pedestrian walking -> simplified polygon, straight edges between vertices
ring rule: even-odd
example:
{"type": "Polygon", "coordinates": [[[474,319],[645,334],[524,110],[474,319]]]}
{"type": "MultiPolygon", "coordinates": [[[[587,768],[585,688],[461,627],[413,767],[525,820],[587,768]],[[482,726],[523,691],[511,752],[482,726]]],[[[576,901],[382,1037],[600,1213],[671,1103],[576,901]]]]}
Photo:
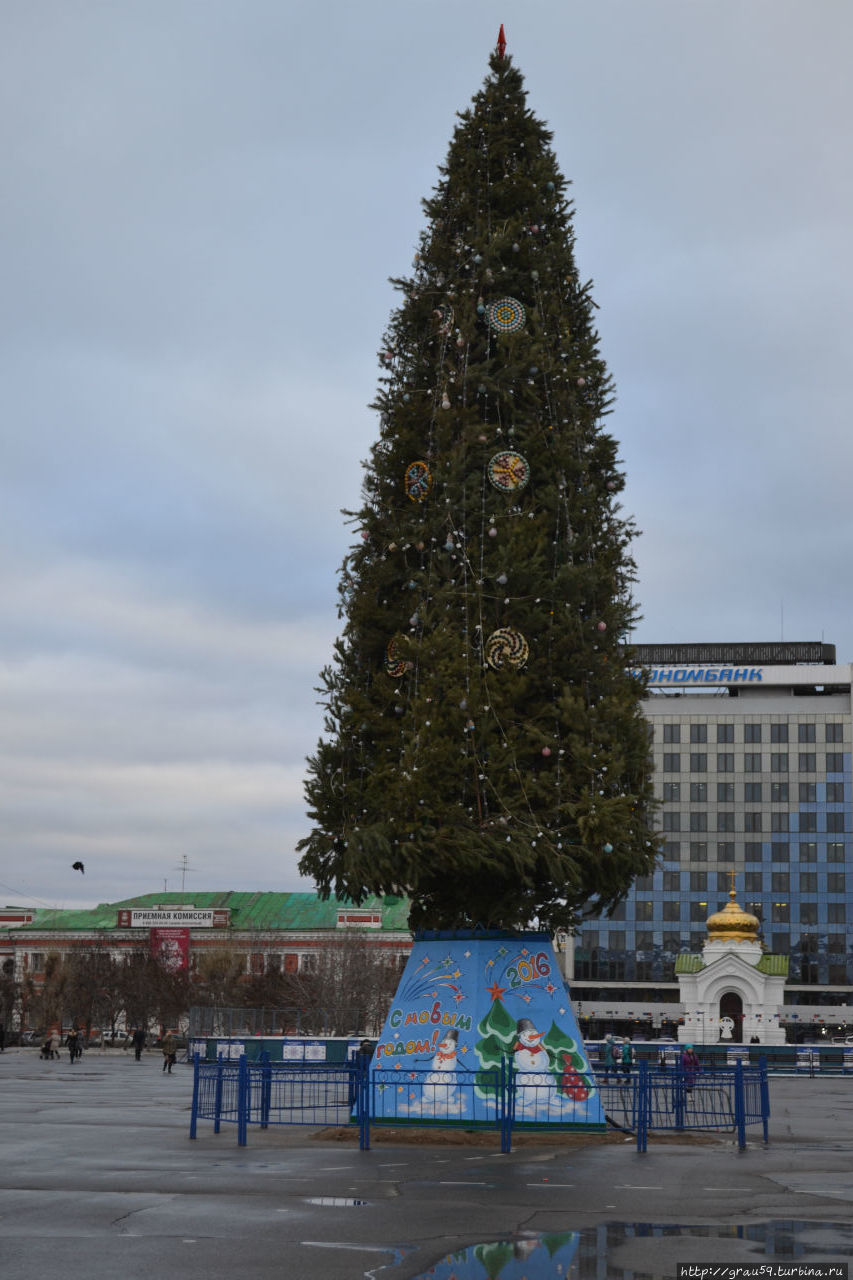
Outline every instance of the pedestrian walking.
{"type": "Polygon", "coordinates": [[[176,1060],[176,1041],[171,1031],[168,1031],[161,1041],[161,1048],[163,1055],[163,1072],[171,1073],[172,1067],[176,1060]]]}
{"type": "Polygon", "coordinates": [[[685,1089],[692,1092],[696,1077],[701,1070],[701,1064],[693,1046],[691,1043],[687,1043],[681,1057],[681,1066],[684,1077],[685,1089]]]}
{"type": "Polygon", "coordinates": [[[617,1047],[614,1041],[612,1034],[608,1034],[605,1038],[604,1044],[602,1050],[602,1058],[606,1080],[610,1078],[611,1072],[616,1072],[618,1059],[617,1054],[617,1047]]]}
{"type": "Polygon", "coordinates": [[[623,1075],[627,1078],[631,1074],[631,1069],[634,1063],[634,1054],[632,1044],[627,1036],[621,1045],[621,1063],[623,1075]]]}
{"type": "Polygon", "coordinates": [[[72,1028],[67,1035],[65,1043],[69,1051],[71,1065],[77,1060],[78,1041],[78,1035],[76,1029],[72,1028]]]}
{"type": "Polygon", "coordinates": [[[146,1034],[143,1028],[138,1027],[134,1030],[131,1042],[134,1048],[136,1062],[141,1061],[142,1052],[145,1046],[146,1034]]]}
{"type": "Polygon", "coordinates": [[[47,1044],[47,1057],[58,1061],[60,1057],[60,1050],[62,1046],[62,1039],[58,1028],[54,1027],[49,1036],[47,1044]]]}
{"type": "Polygon", "coordinates": [[[5,1025],[0,1021],[0,1052],[4,1052],[5,1048],[5,1025]]]}

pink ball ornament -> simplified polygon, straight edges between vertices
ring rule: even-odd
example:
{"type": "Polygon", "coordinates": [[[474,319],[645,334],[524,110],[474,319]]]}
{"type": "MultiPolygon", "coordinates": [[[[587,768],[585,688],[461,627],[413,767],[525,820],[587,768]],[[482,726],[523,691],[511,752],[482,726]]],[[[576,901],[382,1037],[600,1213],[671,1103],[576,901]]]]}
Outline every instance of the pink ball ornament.
{"type": "Polygon", "coordinates": [[[493,537],[493,538],[497,536],[497,530],[495,526],[491,526],[488,531],[488,536],[493,537]]]}
{"type": "Polygon", "coordinates": [[[580,387],[585,387],[586,383],[585,377],[579,377],[577,380],[577,385],[580,387]]]}
{"type": "Polygon", "coordinates": [[[549,757],[551,754],[551,748],[546,746],[541,749],[541,753],[543,757],[549,757]]]}
{"type": "Polygon", "coordinates": [[[607,629],[607,624],[603,621],[599,621],[597,624],[597,630],[600,632],[605,632],[607,629]]]}

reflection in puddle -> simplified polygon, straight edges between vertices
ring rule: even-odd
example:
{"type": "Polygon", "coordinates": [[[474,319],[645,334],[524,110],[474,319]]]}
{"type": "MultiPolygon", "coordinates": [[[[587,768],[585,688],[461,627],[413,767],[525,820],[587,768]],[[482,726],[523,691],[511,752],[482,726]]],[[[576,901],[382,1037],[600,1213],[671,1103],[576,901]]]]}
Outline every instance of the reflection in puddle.
{"type": "MultiPolygon", "coordinates": [[[[757,1263],[805,1258],[817,1262],[853,1256],[853,1223],[783,1221],[726,1227],[638,1224],[608,1224],[575,1232],[526,1234],[515,1239],[478,1243],[453,1252],[416,1276],[411,1280],[631,1280],[635,1277],[665,1277],[670,1280],[677,1268],[671,1263],[672,1247],[678,1240],[684,1244],[683,1262],[695,1262],[695,1242],[688,1255],[688,1242],[701,1241],[703,1265],[732,1262],[731,1243],[741,1242],[742,1259],[757,1263]],[[630,1270],[611,1261],[611,1256],[623,1247],[641,1246],[657,1237],[661,1251],[667,1241],[666,1260],[659,1258],[660,1272],[654,1269],[658,1264],[649,1253],[649,1265],[635,1256],[630,1270]]],[[[392,1279],[395,1268],[370,1272],[370,1276],[392,1279]]]]}
{"type": "Polygon", "coordinates": [[[361,1199],[318,1196],[320,1197],[306,1197],[305,1202],[310,1204],[322,1206],[340,1207],[363,1206],[368,1204],[368,1201],[361,1199]]]}

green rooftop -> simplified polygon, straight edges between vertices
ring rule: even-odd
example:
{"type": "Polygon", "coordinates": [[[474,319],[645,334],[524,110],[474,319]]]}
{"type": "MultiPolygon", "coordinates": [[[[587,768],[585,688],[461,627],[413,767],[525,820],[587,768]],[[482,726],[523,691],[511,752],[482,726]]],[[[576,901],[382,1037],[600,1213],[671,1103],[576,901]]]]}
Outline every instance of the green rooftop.
{"type": "Polygon", "coordinates": [[[315,893],[301,892],[288,893],[227,891],[215,892],[171,891],[153,893],[88,908],[60,910],[40,909],[32,923],[20,926],[19,931],[73,931],[114,930],[117,926],[118,909],[146,909],[192,905],[196,909],[230,909],[230,929],[255,931],[270,930],[298,931],[313,930],[335,930],[338,926],[338,912],[349,908],[355,911],[381,911],[381,931],[408,932],[408,899],[393,896],[369,897],[357,905],[333,898],[323,901],[315,893]]]}

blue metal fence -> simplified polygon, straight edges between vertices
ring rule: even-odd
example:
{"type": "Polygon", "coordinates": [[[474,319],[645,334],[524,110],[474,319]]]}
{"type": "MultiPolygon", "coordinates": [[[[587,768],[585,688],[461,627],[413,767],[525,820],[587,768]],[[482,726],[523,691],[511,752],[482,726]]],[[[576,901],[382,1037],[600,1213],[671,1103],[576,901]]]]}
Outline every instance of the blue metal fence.
{"type": "MultiPolygon", "coordinates": [[[[190,1138],[196,1138],[198,1119],[212,1120],[217,1134],[223,1122],[237,1124],[238,1144],[246,1145],[249,1126],[293,1125],[334,1126],[357,1124],[361,1149],[369,1149],[371,1125],[460,1126],[497,1132],[502,1152],[510,1152],[514,1130],[532,1125],[525,1115],[536,1114],[537,1092],[543,1097],[553,1094],[553,1077],[543,1072],[541,1086],[528,1071],[520,1084],[509,1060],[492,1072],[457,1072],[451,1085],[415,1079],[430,1073],[408,1073],[405,1088],[395,1072],[374,1068],[362,1057],[347,1063],[271,1063],[268,1059],[206,1062],[195,1056],[190,1138]],[[416,1114],[407,1103],[413,1094],[419,1099],[416,1114]]],[[[608,1121],[635,1135],[638,1152],[646,1152],[649,1132],[732,1131],[743,1150],[748,1125],[762,1124],[764,1142],[768,1141],[769,1095],[766,1063],[750,1066],[739,1062],[730,1069],[693,1074],[678,1068],[660,1069],[643,1062],[629,1071],[600,1072],[594,1077],[608,1121]]],[[[555,1119],[534,1126],[554,1130],[577,1131],[578,1126],[555,1119]]]]}

